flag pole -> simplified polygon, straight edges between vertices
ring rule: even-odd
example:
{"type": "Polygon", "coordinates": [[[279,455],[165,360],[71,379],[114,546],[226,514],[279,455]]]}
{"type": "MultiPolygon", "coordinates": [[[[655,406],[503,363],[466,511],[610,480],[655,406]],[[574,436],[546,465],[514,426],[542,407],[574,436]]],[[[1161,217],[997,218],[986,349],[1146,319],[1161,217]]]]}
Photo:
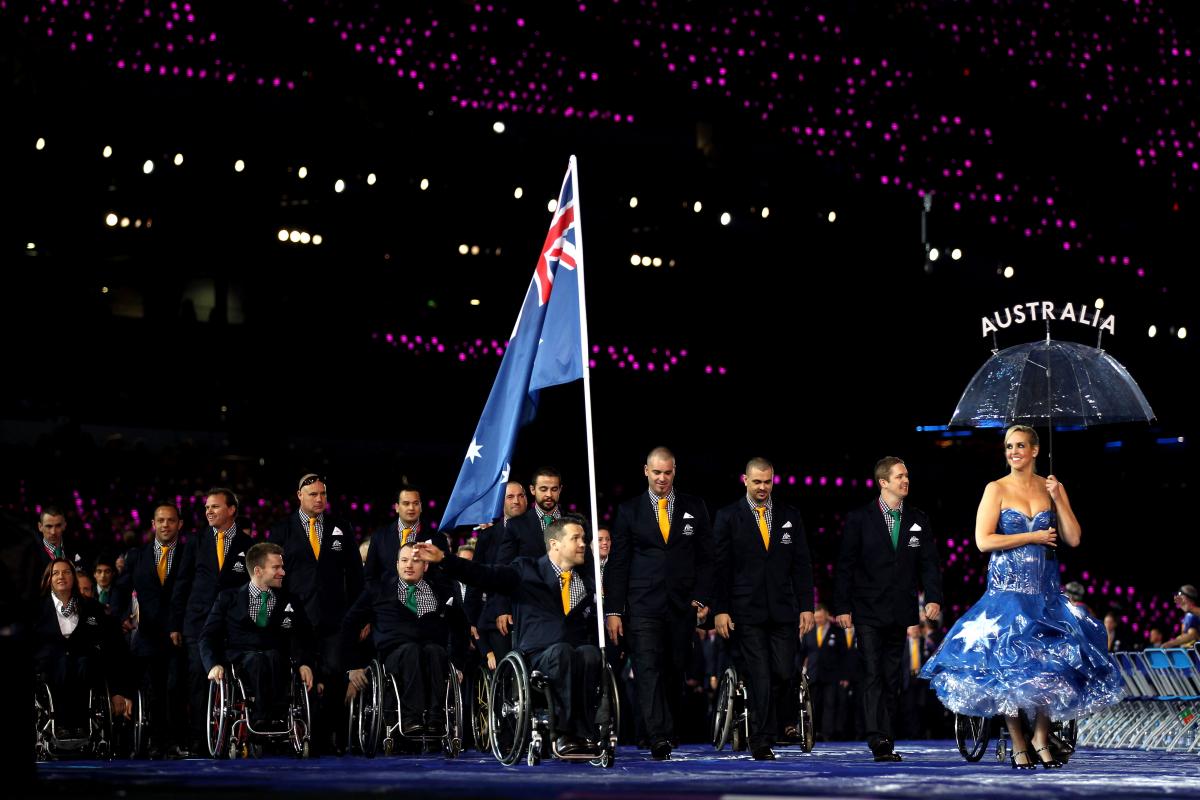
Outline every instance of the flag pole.
{"type": "Polygon", "coordinates": [[[576,158],[572,155],[569,162],[575,210],[575,231],[577,262],[577,273],[583,382],[591,522],[593,528],[591,544],[596,592],[598,646],[603,651],[605,647],[605,618],[597,527],[598,523],[598,502],[595,452],[590,384],[590,351],[587,320],[581,211],[577,165],[576,158]]]}

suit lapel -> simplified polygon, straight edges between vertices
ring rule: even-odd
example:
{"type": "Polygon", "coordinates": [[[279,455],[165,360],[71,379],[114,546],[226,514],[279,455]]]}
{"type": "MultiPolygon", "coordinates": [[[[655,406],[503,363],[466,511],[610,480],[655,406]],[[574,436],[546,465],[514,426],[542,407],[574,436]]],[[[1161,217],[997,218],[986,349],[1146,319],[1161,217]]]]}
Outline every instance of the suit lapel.
{"type": "MultiPolygon", "coordinates": [[[[874,521],[874,525],[882,542],[884,543],[886,549],[885,552],[894,552],[892,547],[890,534],[889,534],[886,522],[883,518],[883,514],[877,498],[872,507],[870,514],[874,521]]],[[[903,526],[903,518],[900,525],[903,526]]]]}

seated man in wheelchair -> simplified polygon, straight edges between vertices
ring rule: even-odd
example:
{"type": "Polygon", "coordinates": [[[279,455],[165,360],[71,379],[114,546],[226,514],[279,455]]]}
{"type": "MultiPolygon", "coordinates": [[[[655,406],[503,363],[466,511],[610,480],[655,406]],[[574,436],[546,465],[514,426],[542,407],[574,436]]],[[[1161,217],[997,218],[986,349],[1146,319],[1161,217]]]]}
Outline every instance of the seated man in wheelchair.
{"type": "Polygon", "coordinates": [[[38,722],[46,726],[41,732],[50,740],[46,743],[52,750],[56,745],[74,741],[79,747],[94,738],[94,708],[89,698],[107,696],[106,685],[111,692],[111,710],[114,715],[129,717],[131,705],[127,699],[130,688],[124,685],[123,676],[128,674],[128,653],[119,625],[96,600],[82,597],[78,592],[75,566],[64,558],[54,558],[45,568],[42,580],[42,600],[38,605],[33,627],[34,664],[49,690],[53,712],[47,720],[38,722]]]}
{"type": "Polygon", "coordinates": [[[398,577],[383,579],[367,586],[347,612],[342,627],[342,653],[348,664],[359,663],[348,675],[352,693],[367,688],[362,649],[357,646],[360,630],[369,622],[376,654],[387,673],[396,677],[400,688],[401,735],[406,736],[445,734],[445,684],[451,660],[460,672],[467,649],[467,621],[454,585],[446,581],[426,582],[425,577],[429,563],[416,557],[416,543],[410,541],[400,547],[396,568],[398,577]]]}
{"type": "Polygon", "coordinates": [[[593,570],[582,568],[587,560],[584,518],[568,514],[546,526],[543,534],[547,553],[539,558],[518,557],[509,565],[488,566],[454,556],[447,556],[434,545],[418,544],[417,557],[432,563],[444,563],[447,576],[473,586],[512,597],[515,627],[514,648],[527,656],[532,669],[546,676],[556,712],[554,750],[561,755],[574,755],[594,748],[597,735],[593,726],[600,697],[593,691],[601,682],[603,663],[597,640],[595,588],[593,570]]]}
{"type": "Polygon", "coordinates": [[[288,657],[300,664],[298,671],[307,692],[313,689],[312,665],[315,640],[311,625],[299,600],[282,589],[284,570],[282,548],[275,543],[263,542],[252,546],[246,553],[246,563],[250,571],[250,581],[241,587],[226,589],[219,594],[207,618],[199,645],[201,656],[210,681],[224,680],[224,664],[232,664],[238,672],[248,695],[255,700],[250,705],[250,721],[253,728],[275,731],[286,726],[291,669],[288,657]]]}

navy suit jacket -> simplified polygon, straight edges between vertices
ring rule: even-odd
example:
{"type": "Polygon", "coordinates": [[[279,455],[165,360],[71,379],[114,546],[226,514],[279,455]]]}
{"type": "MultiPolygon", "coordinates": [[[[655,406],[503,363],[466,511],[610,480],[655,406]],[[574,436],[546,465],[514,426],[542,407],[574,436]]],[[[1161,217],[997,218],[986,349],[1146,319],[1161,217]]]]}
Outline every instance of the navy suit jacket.
{"type": "Polygon", "coordinates": [[[306,528],[301,521],[298,512],[294,512],[284,521],[272,528],[269,534],[270,540],[284,548],[283,558],[285,571],[283,587],[291,594],[298,596],[305,607],[306,616],[320,636],[338,633],[347,609],[362,592],[364,581],[363,567],[352,526],[325,514],[319,560],[313,553],[306,528]]]}
{"type": "Polygon", "coordinates": [[[259,627],[249,614],[249,586],[243,585],[236,588],[225,589],[220,592],[205,623],[199,644],[200,653],[206,671],[219,664],[228,664],[233,656],[244,652],[276,650],[290,656],[300,665],[312,666],[315,649],[312,629],[299,598],[282,589],[276,592],[275,606],[265,627],[259,627]]]}
{"type": "Polygon", "coordinates": [[[819,647],[817,641],[817,631],[816,627],[802,637],[800,654],[807,659],[807,674],[813,683],[829,683],[841,680],[846,667],[844,662],[846,652],[845,631],[830,620],[819,647]]]}
{"type": "Polygon", "coordinates": [[[184,619],[184,636],[194,640],[200,637],[218,594],[223,590],[243,585],[249,581],[249,571],[245,562],[245,554],[254,543],[242,526],[238,521],[236,534],[229,548],[222,567],[218,568],[215,533],[210,526],[196,533],[194,548],[195,570],[184,619]]]}
{"type": "Polygon", "coordinates": [[[126,553],[126,567],[117,582],[115,617],[119,620],[127,619],[132,610],[132,594],[136,591],[139,611],[138,627],[131,639],[131,649],[136,656],[152,656],[171,646],[168,635],[172,632],[182,632],[186,607],[195,571],[195,541],[185,542],[177,539],[170,569],[164,584],[159,581],[153,540],[126,553]]]}
{"type": "Polygon", "coordinates": [[[462,668],[467,650],[467,622],[457,590],[453,583],[445,581],[439,584],[428,584],[439,600],[437,610],[418,617],[399,599],[397,579],[392,578],[365,589],[347,611],[341,630],[341,652],[346,655],[347,663],[359,667],[365,666],[358,643],[358,633],[365,624],[370,623],[372,640],[381,659],[401,644],[436,644],[448,650],[454,663],[462,668]]]}
{"type": "MultiPolygon", "coordinates": [[[[464,609],[470,624],[476,626],[479,631],[495,630],[495,619],[499,614],[495,610],[494,595],[489,595],[476,586],[468,586],[464,604],[464,609]]],[[[498,563],[498,554],[503,539],[507,532],[502,520],[491,527],[479,532],[476,541],[474,560],[480,564],[493,565],[498,563]]]]}
{"type": "MultiPolygon", "coordinates": [[[[398,520],[394,517],[389,523],[372,534],[363,568],[365,581],[368,586],[377,586],[395,577],[400,546],[398,520]]],[[[433,530],[423,524],[415,539],[421,542],[430,541],[447,555],[451,554],[448,538],[441,531],[433,530]]],[[[438,565],[430,565],[430,569],[426,574],[426,581],[432,583],[440,580],[438,565]]]]}
{"type": "Polygon", "coordinates": [[[620,506],[612,537],[612,548],[605,569],[605,613],[622,613],[634,616],[660,616],[672,609],[679,611],[689,607],[693,599],[707,605],[712,605],[711,590],[713,545],[710,518],[703,500],[677,492],[667,544],[663,539],[648,491],[643,491],[620,506]]]}
{"type": "Polygon", "coordinates": [[[585,565],[577,570],[585,587],[585,599],[573,607],[569,615],[563,613],[560,582],[546,554],[537,559],[521,557],[506,565],[487,566],[453,556],[443,562],[450,577],[466,583],[508,596],[512,599],[514,620],[514,647],[530,657],[557,643],[564,642],[576,647],[597,644],[596,602],[593,570],[585,565]]]}
{"type": "Polygon", "coordinates": [[[764,547],[756,515],[743,497],[718,512],[713,526],[714,548],[714,585],[712,614],[730,613],[735,623],[758,624],[768,622],[798,624],[800,612],[813,611],[813,580],[811,559],[804,526],[798,510],[783,503],[773,500],[769,549],[764,547]]]}
{"type": "Polygon", "coordinates": [[[918,580],[925,593],[925,603],[942,603],[940,560],[930,522],[925,513],[906,502],[902,512],[897,546],[893,548],[877,497],[867,505],[849,513],[844,526],[835,572],[834,615],[852,614],[854,625],[909,627],[918,623],[918,580]]]}

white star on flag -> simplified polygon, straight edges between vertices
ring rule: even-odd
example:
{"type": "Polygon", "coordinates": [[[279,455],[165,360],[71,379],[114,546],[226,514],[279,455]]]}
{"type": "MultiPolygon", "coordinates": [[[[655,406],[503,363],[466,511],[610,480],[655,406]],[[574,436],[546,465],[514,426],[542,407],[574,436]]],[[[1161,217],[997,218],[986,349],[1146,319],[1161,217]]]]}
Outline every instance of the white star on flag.
{"type": "Polygon", "coordinates": [[[959,633],[953,639],[964,639],[964,650],[971,650],[978,644],[998,634],[999,628],[997,622],[999,618],[988,618],[985,611],[980,617],[964,623],[959,633]]]}
{"type": "Polygon", "coordinates": [[[510,470],[510,464],[506,462],[505,466],[501,473],[500,483],[507,484],[509,480],[510,470]]]}
{"type": "Polygon", "coordinates": [[[473,437],[471,444],[470,443],[466,459],[470,460],[473,465],[475,459],[481,457],[482,445],[478,444],[476,439],[473,437]]]}

